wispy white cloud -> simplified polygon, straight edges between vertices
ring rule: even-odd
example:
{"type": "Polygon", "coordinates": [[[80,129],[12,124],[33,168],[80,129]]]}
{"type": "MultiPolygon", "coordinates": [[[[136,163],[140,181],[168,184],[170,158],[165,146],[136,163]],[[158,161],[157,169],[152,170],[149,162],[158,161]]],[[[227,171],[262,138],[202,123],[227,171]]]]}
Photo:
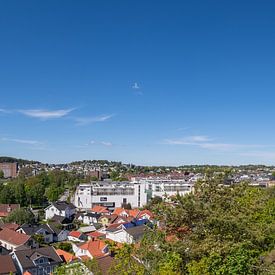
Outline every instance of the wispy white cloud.
{"type": "Polygon", "coordinates": [[[18,139],[8,138],[2,137],[4,138],[1,138],[2,141],[11,142],[19,143],[22,144],[35,145],[39,145],[43,144],[42,142],[35,140],[18,139]]]}
{"type": "Polygon", "coordinates": [[[215,141],[207,136],[189,136],[187,137],[175,139],[165,139],[163,143],[165,144],[172,145],[177,145],[196,146],[202,148],[211,150],[228,151],[241,149],[266,147],[266,145],[250,144],[241,144],[225,143],[213,142],[215,141]]]}
{"type": "Polygon", "coordinates": [[[111,142],[101,141],[100,143],[101,145],[109,147],[113,145],[111,142]]]}
{"type": "Polygon", "coordinates": [[[54,110],[36,109],[18,110],[18,112],[22,114],[30,117],[42,119],[42,120],[53,119],[61,118],[67,115],[73,111],[75,109],[73,108],[69,109],[64,109],[54,110]]]}
{"type": "Polygon", "coordinates": [[[0,108],[0,113],[4,113],[7,114],[13,112],[11,110],[7,110],[7,109],[0,108]]]}
{"type": "Polygon", "coordinates": [[[81,126],[90,124],[100,122],[104,122],[112,118],[113,116],[114,118],[114,114],[110,114],[106,115],[102,115],[93,117],[82,117],[74,118],[75,122],[76,120],[76,125],[81,126]]]}
{"type": "Polygon", "coordinates": [[[112,145],[114,144],[108,141],[100,141],[92,140],[90,141],[89,142],[84,144],[85,145],[78,145],[77,147],[82,148],[89,147],[87,146],[94,145],[102,145],[108,147],[114,146],[112,145]]]}

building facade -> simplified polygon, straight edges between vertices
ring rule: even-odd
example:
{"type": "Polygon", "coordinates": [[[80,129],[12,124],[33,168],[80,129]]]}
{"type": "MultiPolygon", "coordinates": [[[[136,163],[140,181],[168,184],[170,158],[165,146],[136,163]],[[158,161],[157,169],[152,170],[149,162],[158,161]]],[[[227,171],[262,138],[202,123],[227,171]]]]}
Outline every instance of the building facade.
{"type": "Polygon", "coordinates": [[[135,183],[129,182],[106,182],[94,182],[86,184],[80,184],[77,189],[75,195],[74,202],[76,206],[81,209],[89,209],[96,205],[100,205],[113,209],[129,203],[132,208],[141,207],[147,203],[147,196],[144,184],[135,183]]]}
{"type": "Polygon", "coordinates": [[[4,178],[15,178],[17,176],[18,168],[18,164],[16,163],[0,163],[0,171],[3,171],[4,175],[4,178]]]}

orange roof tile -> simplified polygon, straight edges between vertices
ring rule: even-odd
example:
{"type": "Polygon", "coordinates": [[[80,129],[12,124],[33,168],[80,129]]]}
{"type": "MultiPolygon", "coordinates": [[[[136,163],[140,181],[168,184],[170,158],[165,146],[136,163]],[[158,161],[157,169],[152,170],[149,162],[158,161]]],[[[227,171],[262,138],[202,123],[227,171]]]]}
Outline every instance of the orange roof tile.
{"type": "Polygon", "coordinates": [[[73,237],[78,238],[82,235],[82,233],[78,231],[71,231],[69,234],[69,236],[73,237]]]}
{"type": "Polygon", "coordinates": [[[22,274],[25,275],[32,275],[29,271],[26,271],[22,274]]]}
{"type": "Polygon", "coordinates": [[[87,242],[80,246],[79,247],[80,249],[89,251],[89,253],[94,257],[98,257],[107,254],[102,251],[106,245],[104,241],[100,240],[91,240],[87,242]]]}
{"type": "Polygon", "coordinates": [[[91,210],[92,212],[101,213],[109,213],[109,211],[106,207],[97,205],[95,205],[91,210]]]}
{"type": "Polygon", "coordinates": [[[56,249],[56,253],[61,257],[61,259],[67,263],[73,262],[72,261],[77,259],[77,257],[76,257],[72,254],[66,251],[60,249],[56,249]]]}

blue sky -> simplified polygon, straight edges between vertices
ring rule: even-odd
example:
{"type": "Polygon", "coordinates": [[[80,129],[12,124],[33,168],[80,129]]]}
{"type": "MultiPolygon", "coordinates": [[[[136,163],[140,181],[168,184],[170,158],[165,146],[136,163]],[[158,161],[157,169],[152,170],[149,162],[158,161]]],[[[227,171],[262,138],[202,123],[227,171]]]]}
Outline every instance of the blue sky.
{"type": "Polygon", "coordinates": [[[234,1],[81,1],[10,1],[0,1],[0,154],[55,163],[86,159],[105,159],[149,165],[218,164],[243,164],[252,163],[275,164],[274,116],[275,86],[275,1],[238,0],[234,1]]]}

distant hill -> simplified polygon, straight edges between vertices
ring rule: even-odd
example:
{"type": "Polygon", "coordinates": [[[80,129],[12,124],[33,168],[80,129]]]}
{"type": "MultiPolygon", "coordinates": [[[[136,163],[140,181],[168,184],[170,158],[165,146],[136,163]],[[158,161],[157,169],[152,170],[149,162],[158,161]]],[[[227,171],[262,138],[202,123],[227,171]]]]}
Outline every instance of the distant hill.
{"type": "Polygon", "coordinates": [[[28,164],[40,163],[41,162],[30,160],[26,160],[18,158],[11,157],[5,156],[0,156],[0,163],[4,162],[9,163],[17,162],[19,165],[28,164]]]}

